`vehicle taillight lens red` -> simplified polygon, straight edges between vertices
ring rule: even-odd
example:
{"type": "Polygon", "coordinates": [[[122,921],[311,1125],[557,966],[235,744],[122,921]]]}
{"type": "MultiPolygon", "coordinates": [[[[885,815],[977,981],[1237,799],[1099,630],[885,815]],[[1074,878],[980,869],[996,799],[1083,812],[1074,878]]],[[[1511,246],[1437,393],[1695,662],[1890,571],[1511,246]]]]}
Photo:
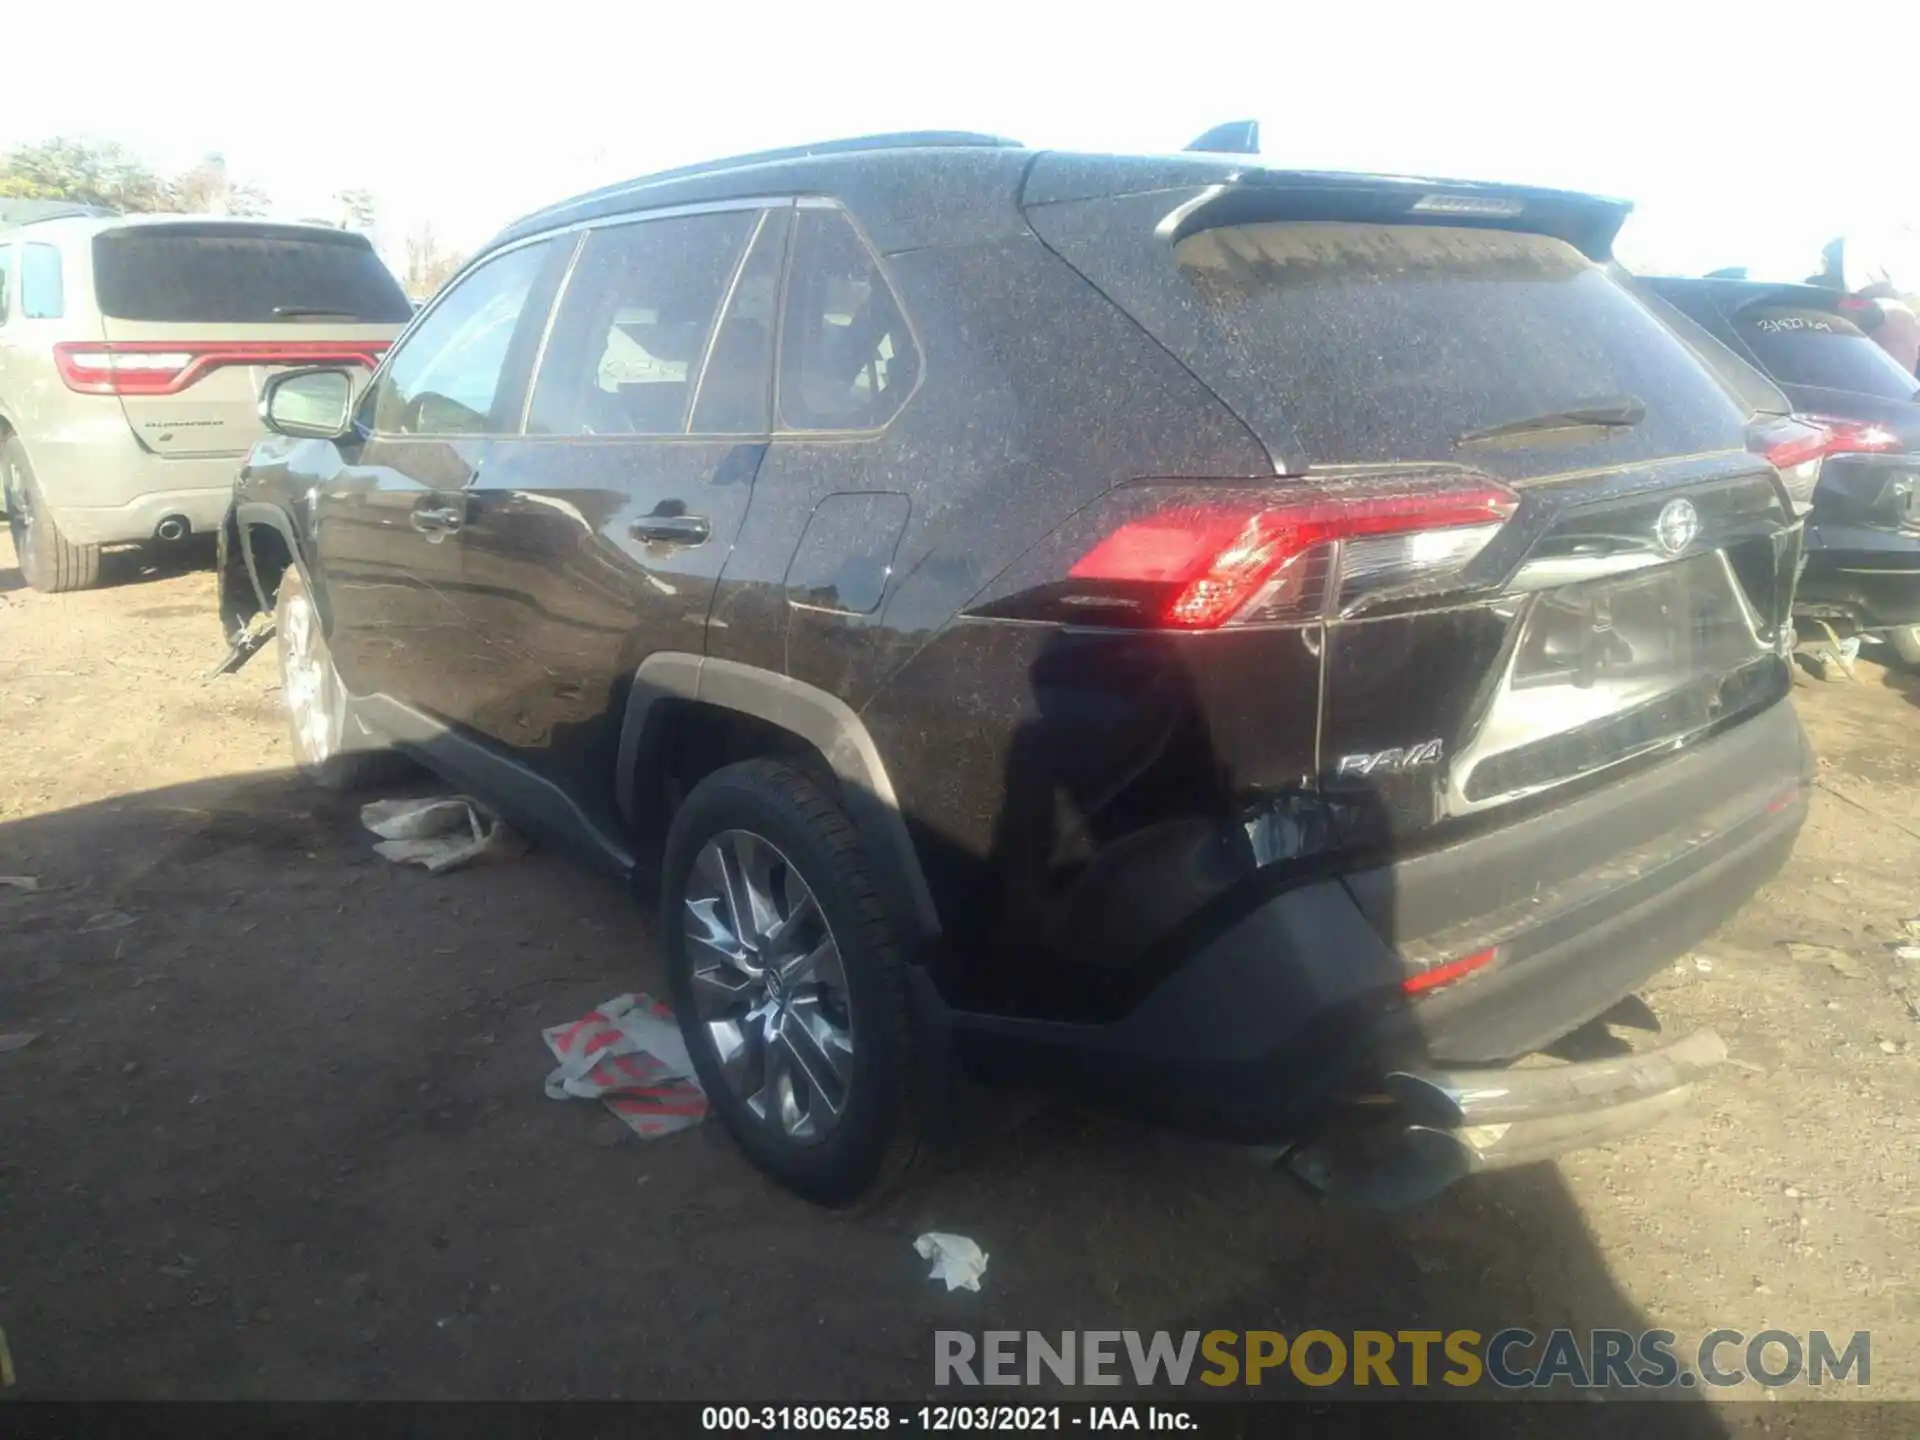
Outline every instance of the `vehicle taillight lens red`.
{"type": "Polygon", "coordinates": [[[1809,423],[1797,418],[1783,419],[1765,426],[1755,434],[1753,445],[1776,469],[1786,472],[1810,461],[1816,461],[1828,453],[1833,440],[1832,433],[1823,426],[1809,423]]]}
{"type": "Polygon", "coordinates": [[[1498,948],[1490,948],[1451,960],[1432,965],[1402,980],[1402,991],[1409,995],[1420,995],[1461,979],[1491,963],[1496,957],[1498,948]]]}
{"type": "Polygon", "coordinates": [[[1874,423],[1821,415],[1808,415],[1800,418],[1826,429],[1831,437],[1824,453],[1878,453],[1898,450],[1903,447],[1900,437],[1888,428],[1874,423]]]}
{"type": "Polygon", "coordinates": [[[296,366],[339,364],[375,368],[389,343],[384,340],[360,341],[284,341],[186,342],[162,341],[65,342],[54,345],[55,367],[68,388],[80,393],[131,396],[165,396],[183,391],[211,370],[233,365],[296,366]]]}
{"type": "Polygon", "coordinates": [[[1206,629],[1226,619],[1287,556],[1287,528],[1269,513],[1240,507],[1200,507],[1171,511],[1122,525],[1074,564],[1069,573],[1075,579],[1176,586],[1160,618],[1173,625],[1206,629]]]}
{"type": "Polygon", "coordinates": [[[1896,450],[1902,446],[1898,435],[1878,424],[1819,415],[1797,415],[1773,426],[1762,434],[1760,447],[1768,460],[1778,468],[1787,469],[1807,461],[1838,453],[1875,453],[1896,450]]]}
{"type": "Polygon", "coordinates": [[[1823,460],[1830,455],[1850,453],[1880,453],[1902,449],[1901,437],[1885,427],[1873,423],[1815,414],[1799,414],[1766,422],[1753,430],[1752,447],[1764,456],[1779,473],[1787,491],[1803,512],[1811,507],[1823,460]]]}
{"type": "Polygon", "coordinates": [[[1130,616],[1129,623],[1154,623],[1182,629],[1209,629],[1264,609],[1256,600],[1273,597],[1276,581],[1301,559],[1338,541],[1404,543],[1386,546],[1371,543],[1333,577],[1335,595],[1350,591],[1357,582],[1376,586],[1441,579],[1462,569],[1516,510],[1517,496],[1489,480],[1450,485],[1425,476],[1425,484],[1397,477],[1331,485],[1287,485],[1279,492],[1175,503],[1118,525],[1071,565],[1070,580],[1150,587],[1161,592],[1147,614],[1130,616]]]}

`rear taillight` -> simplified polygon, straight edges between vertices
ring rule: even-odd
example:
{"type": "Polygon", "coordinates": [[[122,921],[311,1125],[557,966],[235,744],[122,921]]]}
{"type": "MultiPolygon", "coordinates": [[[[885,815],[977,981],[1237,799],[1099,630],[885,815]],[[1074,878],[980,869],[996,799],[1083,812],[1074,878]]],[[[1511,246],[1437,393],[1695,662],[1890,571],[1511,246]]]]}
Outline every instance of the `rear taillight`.
{"type": "Polygon", "coordinates": [[[1517,496],[1493,481],[1451,473],[1380,476],[1324,484],[1283,482],[1258,489],[1220,489],[1180,482],[1124,486],[1063,530],[1071,549],[1064,579],[1047,578],[976,612],[1055,619],[1084,624],[1200,630],[1299,617],[1390,591],[1431,588],[1456,578],[1514,512],[1517,496]]]}
{"type": "Polygon", "coordinates": [[[383,341],[292,341],[192,342],[156,341],[64,342],[54,345],[55,366],[67,387],[79,393],[130,396],[161,396],[180,393],[212,369],[235,365],[266,366],[349,364],[373,369],[389,343],[383,341]]]}
{"type": "Polygon", "coordinates": [[[1830,455],[1846,453],[1881,453],[1901,449],[1900,436],[1875,423],[1809,414],[1770,420],[1754,429],[1751,446],[1766,457],[1780,474],[1788,493],[1802,513],[1810,509],[1824,459],[1830,455]]]}
{"type": "Polygon", "coordinates": [[[1899,450],[1902,443],[1899,436],[1884,426],[1874,423],[1820,415],[1800,417],[1828,430],[1831,437],[1824,453],[1877,453],[1899,450]]]}

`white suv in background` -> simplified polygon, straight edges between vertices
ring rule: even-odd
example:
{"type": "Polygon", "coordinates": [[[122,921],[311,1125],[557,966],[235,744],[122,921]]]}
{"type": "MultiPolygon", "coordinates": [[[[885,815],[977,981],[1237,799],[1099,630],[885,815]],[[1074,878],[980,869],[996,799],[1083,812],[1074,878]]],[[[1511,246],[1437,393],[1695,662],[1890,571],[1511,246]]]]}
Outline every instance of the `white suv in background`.
{"type": "Polygon", "coordinates": [[[282,369],[319,363],[371,369],[414,312],[401,288],[363,235],[320,226],[194,216],[108,216],[82,213],[0,227],[0,482],[20,567],[28,584],[41,591],[76,591],[97,581],[101,546],[129,542],[176,542],[218,530],[237,468],[263,428],[256,411],[263,381],[282,369]]]}

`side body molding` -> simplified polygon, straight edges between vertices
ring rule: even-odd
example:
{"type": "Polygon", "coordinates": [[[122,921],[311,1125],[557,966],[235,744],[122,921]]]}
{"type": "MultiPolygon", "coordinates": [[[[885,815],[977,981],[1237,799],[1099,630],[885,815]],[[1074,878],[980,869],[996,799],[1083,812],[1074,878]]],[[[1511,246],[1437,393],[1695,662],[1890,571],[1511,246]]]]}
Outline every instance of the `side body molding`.
{"type": "Polygon", "coordinates": [[[658,652],[643,660],[636,672],[621,733],[617,761],[617,797],[624,818],[635,823],[636,780],[648,758],[650,722],[662,700],[693,700],[750,715],[803,738],[824,756],[840,782],[843,803],[888,888],[904,905],[906,916],[926,940],[940,935],[940,922],[889,777],[875,745],[858,715],[840,699],[806,682],[738,662],[681,652],[658,652]]]}

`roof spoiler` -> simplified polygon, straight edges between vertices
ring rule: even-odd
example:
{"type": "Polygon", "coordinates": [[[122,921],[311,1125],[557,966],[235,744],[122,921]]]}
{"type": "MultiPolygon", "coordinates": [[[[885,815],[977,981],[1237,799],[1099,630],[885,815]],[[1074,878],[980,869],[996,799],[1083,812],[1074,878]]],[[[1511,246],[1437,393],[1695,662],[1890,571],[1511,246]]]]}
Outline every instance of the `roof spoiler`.
{"type": "Polygon", "coordinates": [[[1585,195],[1443,181],[1251,171],[1203,191],[1166,217],[1160,232],[1173,243],[1190,234],[1214,227],[1282,220],[1435,225],[1508,230],[1546,235],[1567,242],[1598,263],[1610,260],[1613,240],[1631,208],[1629,204],[1585,195]]]}
{"type": "Polygon", "coordinates": [[[1183,148],[1188,152],[1254,155],[1260,153],[1258,120],[1241,120],[1224,123],[1208,130],[1183,148]]]}
{"type": "Polygon", "coordinates": [[[1509,230],[1563,239],[1599,264],[1612,259],[1612,242],[1632,208],[1629,202],[1577,192],[1436,178],[1286,170],[1231,154],[1190,152],[1158,156],[1113,156],[1044,150],[1036,156],[1021,186],[1022,207],[1135,197],[1143,204],[1165,202],[1155,220],[1158,234],[1169,243],[1215,227],[1282,221],[1412,224],[1509,230]]]}

